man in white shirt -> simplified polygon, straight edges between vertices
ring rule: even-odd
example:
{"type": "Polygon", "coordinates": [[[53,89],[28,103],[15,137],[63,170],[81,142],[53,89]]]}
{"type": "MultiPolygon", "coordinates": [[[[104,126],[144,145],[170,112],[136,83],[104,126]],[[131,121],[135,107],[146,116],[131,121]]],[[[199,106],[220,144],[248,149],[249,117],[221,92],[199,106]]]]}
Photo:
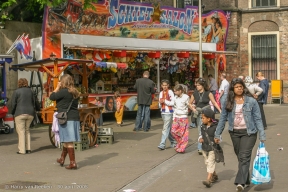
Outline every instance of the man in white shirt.
{"type": "Polygon", "coordinates": [[[223,73],[221,75],[221,81],[222,79],[219,91],[220,95],[220,98],[221,108],[226,107],[222,105],[226,104],[225,103],[229,90],[229,83],[226,79],[226,75],[227,74],[223,73]]]}

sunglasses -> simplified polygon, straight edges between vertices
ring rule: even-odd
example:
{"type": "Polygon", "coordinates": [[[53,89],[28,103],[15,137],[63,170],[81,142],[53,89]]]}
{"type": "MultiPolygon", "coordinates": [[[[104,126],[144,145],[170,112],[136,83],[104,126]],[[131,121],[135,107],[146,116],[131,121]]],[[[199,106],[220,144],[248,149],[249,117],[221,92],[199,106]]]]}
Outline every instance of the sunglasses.
{"type": "Polygon", "coordinates": [[[202,78],[199,78],[198,81],[202,82],[206,82],[206,80],[202,78]]]}
{"type": "Polygon", "coordinates": [[[240,78],[233,78],[231,82],[233,84],[242,82],[244,81],[240,78]]]}

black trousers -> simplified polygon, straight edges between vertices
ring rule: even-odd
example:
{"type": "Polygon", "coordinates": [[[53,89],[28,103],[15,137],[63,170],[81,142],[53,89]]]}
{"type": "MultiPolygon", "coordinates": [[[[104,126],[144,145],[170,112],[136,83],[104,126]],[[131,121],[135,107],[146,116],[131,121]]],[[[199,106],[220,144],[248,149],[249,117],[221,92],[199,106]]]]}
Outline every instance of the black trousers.
{"type": "Polygon", "coordinates": [[[237,130],[229,131],[232,142],[234,147],[234,151],[238,159],[238,171],[235,180],[234,184],[236,185],[241,184],[250,184],[250,176],[249,172],[251,157],[252,151],[257,139],[257,134],[252,134],[249,136],[246,129],[242,129],[244,130],[237,130]]]}
{"type": "Polygon", "coordinates": [[[258,102],[260,110],[262,120],[263,124],[263,126],[266,130],[267,126],[266,119],[263,106],[263,103],[258,102]]]}

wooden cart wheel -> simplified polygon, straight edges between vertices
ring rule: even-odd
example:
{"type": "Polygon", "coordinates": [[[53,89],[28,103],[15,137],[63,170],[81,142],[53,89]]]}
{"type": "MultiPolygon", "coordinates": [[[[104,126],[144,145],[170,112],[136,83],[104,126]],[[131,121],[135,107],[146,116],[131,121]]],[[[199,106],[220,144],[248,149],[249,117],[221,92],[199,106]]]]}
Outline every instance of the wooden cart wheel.
{"type": "Polygon", "coordinates": [[[52,145],[56,147],[55,144],[55,134],[52,130],[52,125],[49,125],[48,132],[49,130],[49,138],[52,145]]]}
{"type": "Polygon", "coordinates": [[[82,124],[82,132],[88,132],[88,136],[89,146],[91,147],[95,145],[96,143],[98,132],[96,121],[96,120],[95,116],[91,113],[87,113],[84,118],[82,124]]]}

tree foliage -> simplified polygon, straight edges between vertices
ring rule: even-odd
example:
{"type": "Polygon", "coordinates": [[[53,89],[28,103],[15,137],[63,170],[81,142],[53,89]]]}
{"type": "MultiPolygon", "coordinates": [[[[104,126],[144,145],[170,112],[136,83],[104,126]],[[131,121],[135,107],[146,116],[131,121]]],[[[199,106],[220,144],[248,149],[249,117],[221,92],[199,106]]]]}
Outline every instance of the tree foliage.
{"type": "MultiPolygon", "coordinates": [[[[0,22],[4,22],[7,20],[27,21],[30,22],[42,22],[43,18],[43,16],[44,6],[57,7],[59,6],[68,0],[0,0],[0,22]]],[[[91,8],[95,8],[90,4],[93,2],[95,3],[99,0],[74,0],[77,1],[82,2],[83,8],[84,9],[91,8]]]]}

